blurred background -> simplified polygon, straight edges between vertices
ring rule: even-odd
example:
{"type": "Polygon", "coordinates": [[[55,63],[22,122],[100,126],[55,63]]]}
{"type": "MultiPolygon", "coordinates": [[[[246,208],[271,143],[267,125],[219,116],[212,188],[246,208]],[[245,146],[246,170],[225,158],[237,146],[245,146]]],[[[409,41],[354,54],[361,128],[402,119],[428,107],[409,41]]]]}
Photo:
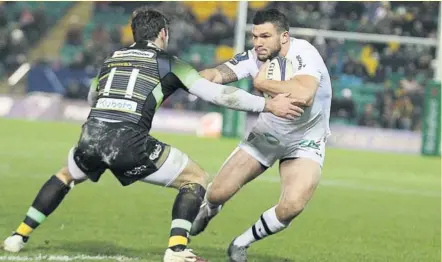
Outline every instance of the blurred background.
{"type": "MultiPolygon", "coordinates": [[[[192,64],[199,70],[217,65],[229,59],[237,52],[251,47],[251,40],[247,32],[243,40],[235,38],[235,32],[246,32],[250,25],[253,15],[258,9],[274,7],[284,11],[288,16],[295,37],[306,39],[318,48],[329,69],[333,84],[333,98],[330,121],[338,126],[357,126],[408,131],[420,133],[423,127],[426,88],[439,78],[440,66],[437,47],[440,2],[269,2],[265,1],[247,2],[239,18],[238,2],[157,2],[145,3],[173,17],[169,51],[192,64]],[[249,26],[239,23],[243,19],[249,26]]],[[[34,94],[56,95],[79,106],[84,102],[88,92],[90,81],[107,55],[114,50],[131,44],[133,40],[130,27],[130,15],[140,2],[9,2],[0,2],[0,91],[11,96],[34,94]]],[[[226,115],[223,109],[205,102],[181,90],[165,101],[163,107],[179,112],[219,112],[226,126],[226,115]]],[[[82,110],[74,110],[67,115],[81,121],[87,114],[87,108],[82,110]]],[[[12,103],[4,99],[2,115],[14,115],[12,103]],[[6,108],[5,104],[11,104],[11,108],[6,108]]],[[[249,82],[241,84],[243,88],[255,93],[249,82]]],[[[439,98],[440,82],[432,95],[439,98]]],[[[236,118],[231,111],[230,119],[236,118]]],[[[250,113],[248,119],[254,119],[250,113]]]]}
{"type": "MultiPolygon", "coordinates": [[[[331,130],[320,184],[306,211],[284,232],[259,243],[249,250],[250,259],[257,262],[325,261],[330,262],[420,262],[441,261],[441,101],[440,2],[270,2],[265,1],[251,2],[22,2],[0,2],[0,150],[0,210],[5,210],[0,217],[0,237],[7,237],[21,220],[42,184],[65,163],[68,151],[78,140],[81,126],[91,110],[85,99],[91,82],[104,58],[114,50],[133,43],[129,22],[131,12],[142,4],[150,5],[173,17],[169,51],[202,70],[219,64],[251,46],[248,30],[254,13],[259,9],[277,7],[289,16],[292,36],[306,39],[318,48],[332,76],[333,96],[331,115],[331,130]]],[[[24,254],[0,255],[0,260],[9,261],[86,261],[161,261],[170,228],[170,211],[176,191],[136,183],[129,188],[121,187],[108,171],[98,184],[86,183],[76,186],[64,204],[32,236],[24,254]]],[[[205,102],[180,90],[166,100],[154,117],[152,134],[157,138],[185,152],[213,176],[256,119],[256,115],[224,109],[205,102]]],[[[205,233],[192,240],[192,248],[212,262],[226,262],[226,248],[233,238],[251,225],[262,212],[275,204],[280,196],[280,178],[276,164],[233,198],[205,233]]],[[[256,94],[249,79],[232,84],[256,94]]]]}

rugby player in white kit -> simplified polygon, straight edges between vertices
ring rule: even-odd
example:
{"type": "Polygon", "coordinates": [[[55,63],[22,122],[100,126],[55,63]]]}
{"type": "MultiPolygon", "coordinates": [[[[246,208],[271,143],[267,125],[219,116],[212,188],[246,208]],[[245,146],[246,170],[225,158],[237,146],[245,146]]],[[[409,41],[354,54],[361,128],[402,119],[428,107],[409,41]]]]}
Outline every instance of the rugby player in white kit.
{"type": "Polygon", "coordinates": [[[231,154],[215,177],[206,194],[205,202],[192,226],[191,235],[197,235],[205,229],[212,218],[221,210],[221,206],[233,196],[243,186],[261,174],[278,160],[280,176],[282,185],[279,203],[265,211],[258,219],[256,223],[231,242],[228,251],[230,261],[239,262],[247,261],[247,248],[254,242],[283,230],[301,213],[311,198],[319,182],[325,155],[326,138],[330,135],[329,120],[332,91],[330,77],[325,64],[316,48],[307,41],[290,37],[288,19],[276,9],[272,9],[257,12],[253,20],[254,25],[252,31],[254,48],[238,55],[229,61],[214,68],[205,70],[199,73],[210,81],[224,84],[248,77],[254,77],[254,87],[265,94],[273,96],[282,93],[290,93],[291,97],[304,101],[306,105],[302,116],[294,120],[286,120],[267,113],[260,113],[258,120],[249,134],[231,154]],[[290,80],[280,81],[266,79],[266,71],[269,60],[279,56],[284,57],[292,63],[295,72],[290,80]]]}

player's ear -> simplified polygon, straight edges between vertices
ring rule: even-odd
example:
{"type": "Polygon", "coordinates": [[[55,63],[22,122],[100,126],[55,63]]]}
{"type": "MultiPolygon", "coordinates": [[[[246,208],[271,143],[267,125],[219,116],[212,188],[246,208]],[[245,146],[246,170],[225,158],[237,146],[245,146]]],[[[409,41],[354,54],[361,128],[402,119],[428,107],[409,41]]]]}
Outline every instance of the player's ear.
{"type": "Polygon", "coordinates": [[[284,31],[281,35],[281,44],[286,44],[289,40],[290,38],[289,33],[288,31],[284,31]]]}
{"type": "Polygon", "coordinates": [[[162,28],[160,31],[159,35],[160,39],[165,40],[166,40],[168,33],[166,28],[162,28]]]}

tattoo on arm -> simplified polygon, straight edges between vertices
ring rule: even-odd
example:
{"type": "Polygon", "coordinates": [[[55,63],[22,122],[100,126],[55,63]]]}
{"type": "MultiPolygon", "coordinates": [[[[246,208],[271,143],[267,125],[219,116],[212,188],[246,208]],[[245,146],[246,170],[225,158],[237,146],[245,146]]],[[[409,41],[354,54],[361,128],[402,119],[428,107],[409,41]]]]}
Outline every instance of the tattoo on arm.
{"type": "Polygon", "coordinates": [[[224,64],[221,64],[214,69],[216,69],[220,72],[222,79],[222,84],[226,84],[237,81],[238,79],[238,78],[234,71],[224,64]]]}

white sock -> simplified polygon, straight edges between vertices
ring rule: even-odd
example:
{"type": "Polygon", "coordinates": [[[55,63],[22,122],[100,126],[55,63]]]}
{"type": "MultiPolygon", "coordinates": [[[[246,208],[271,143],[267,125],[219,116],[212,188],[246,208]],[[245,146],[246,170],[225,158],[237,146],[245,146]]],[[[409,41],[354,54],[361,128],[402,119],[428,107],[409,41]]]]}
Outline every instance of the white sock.
{"type": "Polygon", "coordinates": [[[234,245],[239,246],[248,246],[254,242],[263,239],[269,235],[274,234],[286,228],[287,226],[278,220],[275,210],[275,206],[268,210],[263,213],[256,223],[241,235],[234,240],[234,245]]]}

